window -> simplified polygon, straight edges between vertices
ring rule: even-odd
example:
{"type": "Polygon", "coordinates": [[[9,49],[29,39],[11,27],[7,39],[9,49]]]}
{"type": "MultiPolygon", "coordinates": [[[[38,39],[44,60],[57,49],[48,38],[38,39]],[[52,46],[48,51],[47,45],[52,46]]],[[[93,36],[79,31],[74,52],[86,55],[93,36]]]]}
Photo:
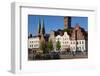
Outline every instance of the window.
{"type": "Polygon", "coordinates": [[[81,50],[81,47],[79,47],[79,50],[81,50]]]}
{"type": "Polygon", "coordinates": [[[59,42],[59,37],[58,40],[59,42]]]}
{"type": "Polygon", "coordinates": [[[38,44],[37,44],[35,45],[34,46],[34,47],[38,47],[38,44]]]}
{"type": "Polygon", "coordinates": [[[81,48],[84,50],[84,47],[81,48]]]}
{"type": "Polygon", "coordinates": [[[82,41],[82,44],[84,44],[84,41],[82,41]]]}
{"type": "Polygon", "coordinates": [[[75,50],[75,47],[73,47],[73,50],[75,50]]]}
{"type": "Polygon", "coordinates": [[[77,47],[77,50],[79,50],[79,47],[77,47]]]}
{"type": "Polygon", "coordinates": [[[30,46],[33,47],[33,45],[30,46]]]}
{"type": "Polygon", "coordinates": [[[81,45],[81,40],[80,43],[81,45]]]}
{"type": "Polygon", "coordinates": [[[78,40],[77,43],[78,45],[78,40]]]}
{"type": "Polygon", "coordinates": [[[36,45],[33,46],[36,47],[36,45]]]}
{"type": "Polygon", "coordinates": [[[75,44],[75,42],[72,43],[75,44]]]}

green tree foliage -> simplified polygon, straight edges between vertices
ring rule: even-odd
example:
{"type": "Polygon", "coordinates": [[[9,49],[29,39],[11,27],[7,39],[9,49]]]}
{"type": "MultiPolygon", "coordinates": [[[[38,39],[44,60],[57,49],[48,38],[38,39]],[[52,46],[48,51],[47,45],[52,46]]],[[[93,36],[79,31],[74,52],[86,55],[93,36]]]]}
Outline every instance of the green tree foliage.
{"type": "Polygon", "coordinates": [[[60,50],[61,46],[61,44],[59,40],[58,40],[56,44],[56,49],[59,50],[60,50]]]}
{"type": "Polygon", "coordinates": [[[40,49],[44,52],[42,53],[46,53],[46,45],[44,41],[43,40],[40,44],[40,49]]]}
{"type": "Polygon", "coordinates": [[[47,45],[47,48],[49,52],[53,50],[53,44],[51,40],[50,40],[47,45]]]}
{"type": "Polygon", "coordinates": [[[65,32],[71,33],[72,31],[72,29],[64,29],[64,33],[65,32]]]}

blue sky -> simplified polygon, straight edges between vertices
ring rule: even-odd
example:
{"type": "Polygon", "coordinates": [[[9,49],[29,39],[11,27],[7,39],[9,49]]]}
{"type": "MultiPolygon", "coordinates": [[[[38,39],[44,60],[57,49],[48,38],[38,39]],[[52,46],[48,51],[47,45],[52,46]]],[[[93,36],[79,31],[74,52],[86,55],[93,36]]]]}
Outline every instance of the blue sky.
{"type": "MultiPolygon", "coordinates": [[[[34,36],[38,34],[38,22],[40,18],[41,22],[41,24],[43,19],[44,19],[45,27],[45,29],[46,33],[50,33],[50,31],[59,29],[63,29],[64,27],[64,16],[48,16],[34,15],[28,15],[28,31],[29,35],[30,33],[34,36]]],[[[71,17],[71,26],[74,27],[77,23],[80,24],[81,28],[82,26],[87,32],[88,28],[88,17],[71,17]]]]}

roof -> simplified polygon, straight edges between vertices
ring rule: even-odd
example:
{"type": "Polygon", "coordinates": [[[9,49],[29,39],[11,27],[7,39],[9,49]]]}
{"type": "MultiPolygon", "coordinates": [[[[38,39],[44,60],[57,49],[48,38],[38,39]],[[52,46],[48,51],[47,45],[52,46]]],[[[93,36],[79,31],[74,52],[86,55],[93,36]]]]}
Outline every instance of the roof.
{"type": "Polygon", "coordinates": [[[32,37],[27,37],[30,38],[35,38],[40,36],[30,36],[32,37]]]}

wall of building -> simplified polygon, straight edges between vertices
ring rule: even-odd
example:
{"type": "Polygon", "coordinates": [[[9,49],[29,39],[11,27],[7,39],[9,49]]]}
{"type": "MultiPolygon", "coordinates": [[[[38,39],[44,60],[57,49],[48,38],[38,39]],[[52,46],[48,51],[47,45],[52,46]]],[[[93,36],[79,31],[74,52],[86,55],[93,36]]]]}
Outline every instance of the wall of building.
{"type": "Polygon", "coordinates": [[[86,44],[85,46],[86,43],[85,42],[87,41],[83,40],[76,40],[78,41],[74,40],[71,40],[71,42],[70,47],[71,51],[76,51],[76,46],[77,48],[77,50],[80,51],[85,51],[86,49],[86,44]]]}
{"type": "Polygon", "coordinates": [[[39,37],[34,37],[36,38],[32,37],[34,38],[29,38],[28,41],[28,48],[32,48],[30,49],[35,48],[39,48],[40,44],[40,42],[39,37]]]}
{"type": "MultiPolygon", "coordinates": [[[[70,49],[70,51],[74,51],[78,50],[81,51],[85,51],[86,49],[86,42],[83,38],[83,40],[71,40],[70,37],[67,32],[66,33],[65,31],[63,36],[60,35],[54,36],[54,32],[53,32],[50,34],[49,41],[52,40],[53,45],[54,49],[54,51],[58,51],[56,49],[56,45],[57,41],[60,41],[61,47],[61,49],[59,50],[63,51],[67,51],[67,49],[70,49]],[[76,50],[76,48],[77,48],[77,49],[76,50]]],[[[40,42],[39,37],[31,37],[33,38],[29,38],[28,41],[28,48],[32,49],[33,48],[39,48],[40,46],[40,42]]]]}

